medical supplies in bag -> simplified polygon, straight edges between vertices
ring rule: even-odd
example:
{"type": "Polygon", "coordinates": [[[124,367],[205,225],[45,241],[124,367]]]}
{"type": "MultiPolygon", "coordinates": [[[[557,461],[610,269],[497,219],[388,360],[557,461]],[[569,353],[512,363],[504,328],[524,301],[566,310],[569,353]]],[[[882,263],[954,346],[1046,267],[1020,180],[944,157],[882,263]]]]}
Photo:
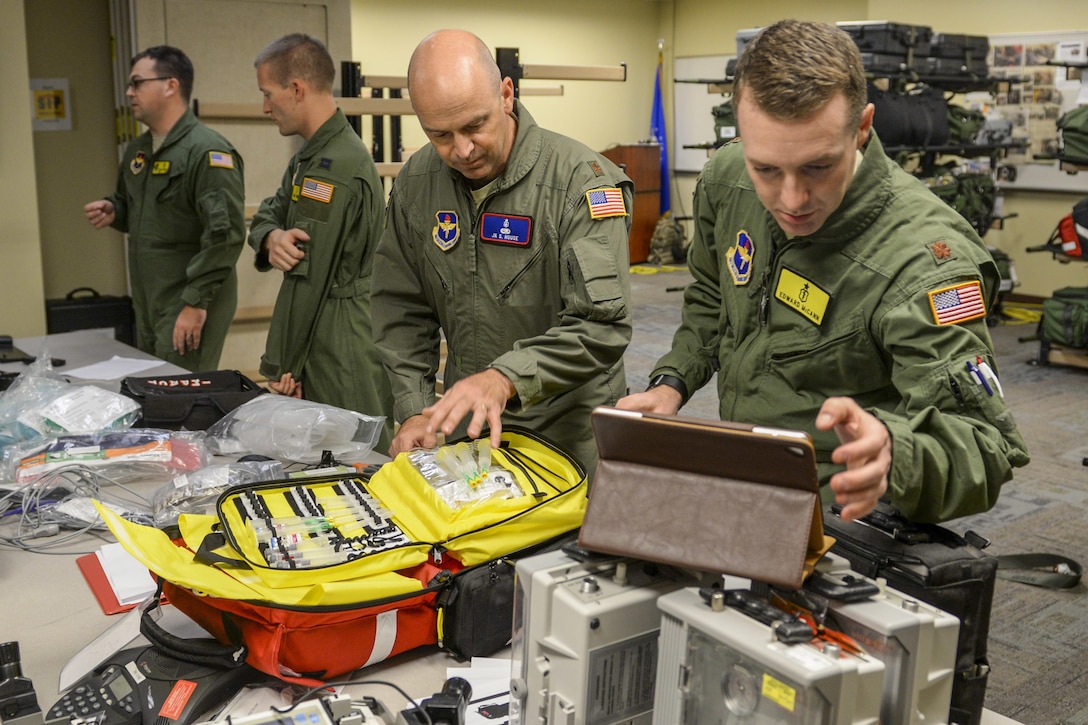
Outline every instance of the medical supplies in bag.
{"type": "Polygon", "coordinates": [[[311,683],[335,677],[409,649],[438,642],[438,595],[453,584],[459,571],[550,540],[580,526],[585,509],[586,475],[579,462],[530,431],[504,428],[501,448],[489,451],[488,470],[473,473],[513,478],[505,496],[492,491],[478,501],[453,507],[441,496],[442,480],[413,452],[403,454],[373,472],[246,485],[226,491],[217,502],[215,516],[183,515],[178,522],[184,546],[177,546],[161,530],[132,524],[102,509],[103,517],[124,547],[161,579],[170,601],[225,643],[245,643],[249,665],[280,678],[311,683]]]}

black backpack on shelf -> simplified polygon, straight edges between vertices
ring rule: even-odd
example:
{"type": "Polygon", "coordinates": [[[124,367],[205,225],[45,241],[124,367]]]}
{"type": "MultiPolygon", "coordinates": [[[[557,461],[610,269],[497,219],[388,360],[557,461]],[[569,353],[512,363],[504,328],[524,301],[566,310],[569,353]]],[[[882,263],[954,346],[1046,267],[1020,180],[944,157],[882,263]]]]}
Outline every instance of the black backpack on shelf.
{"type": "Polygon", "coordinates": [[[950,139],[947,103],[942,92],[928,87],[917,92],[903,93],[892,90],[884,91],[869,83],[868,90],[868,99],[875,107],[873,125],[884,146],[904,146],[921,147],[947,145],[950,139]]]}

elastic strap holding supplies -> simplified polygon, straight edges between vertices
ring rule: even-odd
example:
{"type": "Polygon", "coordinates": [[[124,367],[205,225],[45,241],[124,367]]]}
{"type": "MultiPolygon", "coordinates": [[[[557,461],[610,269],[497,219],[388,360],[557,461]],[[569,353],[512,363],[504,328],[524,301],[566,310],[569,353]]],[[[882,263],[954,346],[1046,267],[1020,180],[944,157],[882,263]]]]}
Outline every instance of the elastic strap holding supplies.
{"type": "Polygon", "coordinates": [[[1077,562],[1061,555],[1044,553],[1022,554],[997,556],[998,564],[997,576],[1004,579],[1046,588],[1068,589],[1076,586],[1080,581],[1083,571],[1082,566],[1077,562]]]}

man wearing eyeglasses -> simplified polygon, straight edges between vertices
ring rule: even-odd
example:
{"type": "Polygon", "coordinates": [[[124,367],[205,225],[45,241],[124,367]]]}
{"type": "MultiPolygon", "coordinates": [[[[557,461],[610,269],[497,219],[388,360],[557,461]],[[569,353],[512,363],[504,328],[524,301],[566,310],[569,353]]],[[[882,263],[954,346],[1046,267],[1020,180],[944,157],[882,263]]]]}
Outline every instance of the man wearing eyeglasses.
{"type": "Polygon", "coordinates": [[[127,145],[114,194],[85,205],[84,214],[95,229],[110,226],[128,234],[128,265],[136,322],[138,348],[191,371],[217,369],[224,342],[236,308],[237,284],[235,265],[245,241],[243,160],[228,140],[199,122],[189,107],[194,75],[192,63],[181,50],[168,46],[153,46],[133,57],[126,93],[134,115],[148,130],[127,145]]]}

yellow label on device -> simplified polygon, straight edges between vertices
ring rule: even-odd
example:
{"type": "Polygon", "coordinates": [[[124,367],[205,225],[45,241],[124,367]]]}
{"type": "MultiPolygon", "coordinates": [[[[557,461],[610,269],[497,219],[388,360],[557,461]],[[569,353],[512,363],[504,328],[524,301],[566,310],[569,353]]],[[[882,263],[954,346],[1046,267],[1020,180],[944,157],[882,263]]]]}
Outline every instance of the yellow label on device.
{"type": "Polygon", "coordinates": [[[775,293],[775,298],[797,311],[816,324],[820,326],[830,300],[830,295],[810,281],[787,269],[783,269],[775,293]]]}
{"type": "Polygon", "coordinates": [[[762,691],[762,696],[776,703],[790,712],[795,711],[796,701],[796,690],[792,687],[768,674],[763,674],[762,691]]]}

